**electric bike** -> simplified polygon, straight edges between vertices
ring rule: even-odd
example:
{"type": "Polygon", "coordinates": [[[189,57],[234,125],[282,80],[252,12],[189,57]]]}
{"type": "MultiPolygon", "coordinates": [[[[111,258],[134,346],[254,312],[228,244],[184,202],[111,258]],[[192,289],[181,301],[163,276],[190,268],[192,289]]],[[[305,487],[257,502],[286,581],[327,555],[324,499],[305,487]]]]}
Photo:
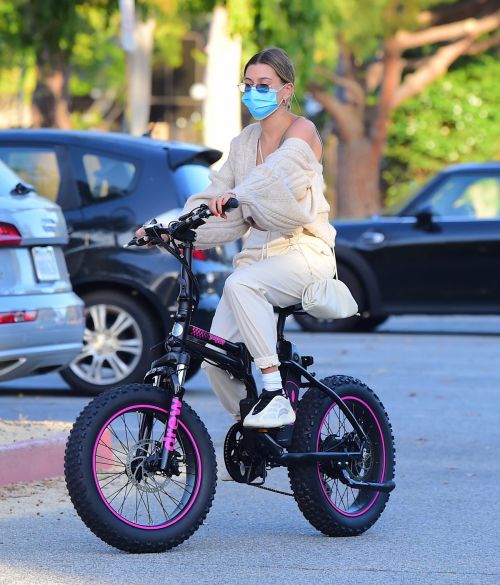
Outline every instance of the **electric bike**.
{"type": "MultiPolygon", "coordinates": [[[[184,399],[186,374],[191,359],[203,359],[217,366],[244,383],[247,395],[240,403],[242,421],[259,398],[252,370],[252,358],[244,343],[234,343],[190,324],[199,300],[199,288],[191,267],[196,231],[212,214],[205,204],[163,227],[154,220],[145,225],[146,237],[131,240],[128,245],[158,245],[180,262],[178,306],[171,331],[165,341],[166,354],[153,362],[142,384],[129,384],[111,389],[93,399],[79,415],[69,436],[65,456],[65,478],[72,502],[81,519],[96,536],[116,548],[135,553],[161,552],[178,545],[191,536],[204,521],[211,507],[216,488],[217,466],[213,444],[204,424],[184,399]]],[[[302,309],[301,305],[277,309],[277,349],[283,386],[296,412],[296,423],[278,428],[246,429],[239,421],[228,430],[224,445],[224,459],[227,470],[234,481],[263,488],[269,471],[280,466],[287,466],[292,494],[305,518],[318,530],[329,536],[352,536],[362,534],[375,523],[383,511],[394,486],[395,449],[391,426],[385,409],[373,391],[360,381],[344,375],[332,375],[320,380],[308,369],[314,362],[313,356],[301,356],[294,344],[285,338],[284,327],[288,316],[302,309]]],[[[232,198],[224,207],[225,212],[239,204],[232,198]]]]}

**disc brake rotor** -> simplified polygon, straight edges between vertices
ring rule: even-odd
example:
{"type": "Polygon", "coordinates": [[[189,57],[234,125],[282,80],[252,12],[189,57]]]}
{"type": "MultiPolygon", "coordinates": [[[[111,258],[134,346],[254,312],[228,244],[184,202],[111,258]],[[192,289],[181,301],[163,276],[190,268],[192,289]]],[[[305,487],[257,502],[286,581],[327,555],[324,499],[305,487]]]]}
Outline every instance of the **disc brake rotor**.
{"type": "Polygon", "coordinates": [[[170,482],[170,478],[157,472],[146,469],[145,464],[146,459],[156,450],[161,450],[161,442],[152,440],[145,439],[137,442],[130,449],[127,456],[126,469],[127,476],[133,485],[140,491],[151,493],[163,491],[164,487],[170,482]]]}

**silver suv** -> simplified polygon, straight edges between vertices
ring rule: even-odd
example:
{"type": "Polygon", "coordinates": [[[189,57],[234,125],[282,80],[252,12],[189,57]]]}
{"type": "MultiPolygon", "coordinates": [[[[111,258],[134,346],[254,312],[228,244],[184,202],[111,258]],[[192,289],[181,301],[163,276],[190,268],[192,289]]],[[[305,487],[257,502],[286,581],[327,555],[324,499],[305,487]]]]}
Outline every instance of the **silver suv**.
{"type": "Polygon", "coordinates": [[[81,351],[84,331],[83,302],[73,293],[61,246],[68,242],[65,220],[59,206],[37,195],[31,187],[26,185],[0,160],[0,382],[17,377],[44,373],[66,366],[81,351]]]}

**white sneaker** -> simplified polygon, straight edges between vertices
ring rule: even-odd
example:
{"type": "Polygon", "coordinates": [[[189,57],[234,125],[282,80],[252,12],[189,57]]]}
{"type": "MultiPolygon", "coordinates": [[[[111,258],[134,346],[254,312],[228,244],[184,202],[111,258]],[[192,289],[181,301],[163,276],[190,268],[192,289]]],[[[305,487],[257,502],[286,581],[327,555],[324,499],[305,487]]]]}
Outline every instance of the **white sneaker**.
{"type": "Polygon", "coordinates": [[[257,403],[243,421],[243,426],[253,428],[274,428],[294,423],[296,418],[295,413],[288,399],[282,395],[272,396],[264,390],[257,403]]]}

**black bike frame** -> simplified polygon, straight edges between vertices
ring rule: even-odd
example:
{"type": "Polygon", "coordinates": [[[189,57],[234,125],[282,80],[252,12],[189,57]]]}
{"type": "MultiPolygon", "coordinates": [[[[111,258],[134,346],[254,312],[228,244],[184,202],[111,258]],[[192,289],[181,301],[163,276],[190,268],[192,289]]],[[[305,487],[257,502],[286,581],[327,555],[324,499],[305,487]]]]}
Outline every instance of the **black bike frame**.
{"type": "MultiPolygon", "coordinates": [[[[189,366],[191,356],[200,357],[227,371],[245,384],[248,404],[254,404],[258,397],[256,384],[252,374],[252,357],[243,343],[236,343],[223,339],[190,323],[196,308],[195,300],[193,296],[191,279],[195,278],[190,271],[192,261],[193,241],[182,242],[181,248],[183,257],[189,269],[183,263],[181,268],[178,307],[171,333],[166,342],[167,354],[155,362],[145,376],[145,381],[168,389],[166,406],[169,413],[166,426],[160,468],[167,470],[175,442],[178,419],[181,413],[184,390],[183,385],[186,371],[189,366]]],[[[300,307],[291,307],[279,310],[278,325],[278,354],[281,364],[280,369],[286,391],[294,408],[298,407],[300,389],[315,386],[331,398],[349,421],[358,435],[366,440],[366,435],[353,414],[336,392],[315,378],[314,374],[307,371],[307,366],[313,364],[313,358],[309,356],[301,357],[293,344],[284,338],[283,331],[286,317],[300,307]]],[[[320,462],[326,460],[341,462],[362,458],[362,452],[336,452],[290,453],[284,451],[284,446],[289,446],[292,427],[282,437],[278,432],[274,437],[268,432],[258,432],[259,444],[263,446],[276,465],[285,465],[303,462],[320,462]]],[[[253,429],[247,432],[256,433],[253,429]]],[[[376,484],[378,489],[382,487],[376,484]]]]}

